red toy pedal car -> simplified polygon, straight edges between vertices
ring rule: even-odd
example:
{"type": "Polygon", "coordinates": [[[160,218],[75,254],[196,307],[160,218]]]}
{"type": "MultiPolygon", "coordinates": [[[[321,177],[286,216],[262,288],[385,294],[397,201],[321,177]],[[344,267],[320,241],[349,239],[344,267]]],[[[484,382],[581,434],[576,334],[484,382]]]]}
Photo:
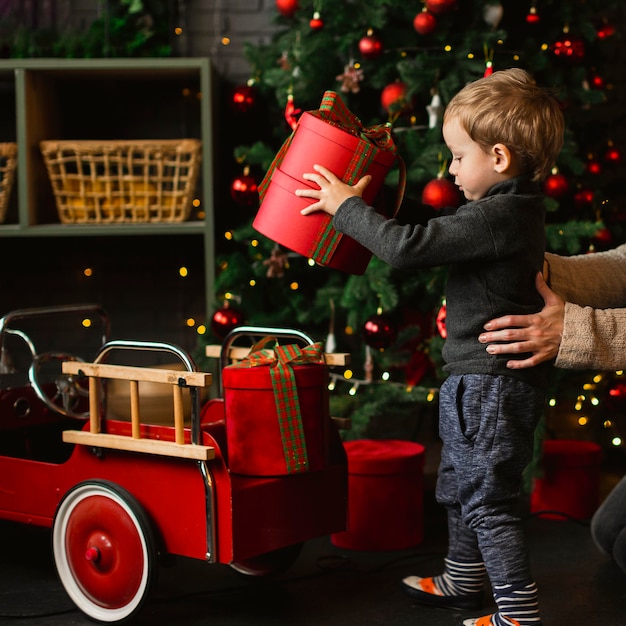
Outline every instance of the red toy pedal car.
{"type": "MultiPolygon", "coordinates": [[[[108,339],[108,316],[96,304],[19,310],[0,318],[0,519],[51,528],[54,561],[63,586],[78,608],[92,620],[104,623],[124,622],[134,616],[144,604],[156,575],[160,555],[178,555],[228,565],[251,577],[272,574],[293,563],[304,541],[346,528],[347,490],[347,462],[337,428],[325,411],[319,422],[325,433],[324,457],[311,470],[277,475],[238,474],[230,469],[229,462],[239,451],[230,450],[224,398],[214,398],[201,407],[201,390],[210,385],[211,375],[197,371],[191,356],[172,344],[108,339]],[[98,317],[103,325],[102,343],[91,361],[65,353],[38,351],[35,341],[23,327],[33,320],[54,320],[67,316],[98,317]],[[146,423],[141,417],[140,384],[155,383],[171,386],[170,422],[146,423]],[[174,355],[183,369],[115,364],[117,356],[144,352],[174,355]],[[111,381],[129,383],[130,419],[114,418],[107,404],[111,381]],[[30,362],[25,373],[11,356],[12,349],[28,353],[30,362]],[[41,379],[44,368],[63,366],[50,383],[41,379]],[[183,408],[187,399],[191,414],[186,419],[183,408]]],[[[294,339],[305,347],[313,343],[306,334],[293,330],[244,327],[234,330],[218,351],[223,365],[238,358],[242,348],[233,345],[240,337],[249,341],[264,335],[294,339]]]]}

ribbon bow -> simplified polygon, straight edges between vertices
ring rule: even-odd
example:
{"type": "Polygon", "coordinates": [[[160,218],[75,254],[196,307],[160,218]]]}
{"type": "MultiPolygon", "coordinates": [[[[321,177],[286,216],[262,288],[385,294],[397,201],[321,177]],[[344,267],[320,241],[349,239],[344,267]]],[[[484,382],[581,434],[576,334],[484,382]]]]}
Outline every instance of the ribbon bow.
{"type": "Polygon", "coordinates": [[[291,364],[314,363],[324,364],[321,341],[302,348],[295,344],[283,346],[275,346],[273,350],[262,348],[251,352],[248,356],[231,367],[254,367],[262,365],[269,365],[273,391],[287,471],[291,473],[308,471],[309,463],[303,428],[295,376],[291,364]]]}
{"type": "Polygon", "coordinates": [[[360,119],[348,109],[343,101],[336,92],[330,91],[326,91],[323,97],[318,111],[311,111],[310,113],[358,137],[364,138],[382,150],[396,154],[397,148],[392,138],[391,127],[390,123],[386,123],[375,125],[368,127],[364,127],[360,119]]]}

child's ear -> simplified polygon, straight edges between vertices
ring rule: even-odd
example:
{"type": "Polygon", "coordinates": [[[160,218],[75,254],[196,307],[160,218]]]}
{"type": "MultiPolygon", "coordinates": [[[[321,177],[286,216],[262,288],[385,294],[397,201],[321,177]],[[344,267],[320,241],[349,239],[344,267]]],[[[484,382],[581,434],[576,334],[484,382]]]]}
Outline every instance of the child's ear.
{"type": "Polygon", "coordinates": [[[512,154],[508,147],[503,144],[499,143],[492,146],[492,153],[494,160],[494,170],[498,173],[505,173],[512,167],[512,154]]]}

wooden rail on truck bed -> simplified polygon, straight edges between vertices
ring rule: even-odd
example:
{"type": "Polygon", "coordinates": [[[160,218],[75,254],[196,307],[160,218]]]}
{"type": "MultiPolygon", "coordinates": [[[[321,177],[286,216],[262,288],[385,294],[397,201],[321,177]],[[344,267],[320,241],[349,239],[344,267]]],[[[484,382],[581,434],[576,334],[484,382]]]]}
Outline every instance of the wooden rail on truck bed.
{"type": "Polygon", "coordinates": [[[66,430],[63,434],[63,442],[121,450],[200,460],[209,460],[215,457],[215,450],[210,446],[185,443],[182,387],[208,387],[211,382],[211,374],[207,373],[127,366],[66,361],[62,365],[62,370],[65,374],[85,376],[89,378],[89,397],[90,431],[66,430]],[[138,381],[172,384],[175,442],[152,439],[142,439],[140,431],[139,388],[138,381]],[[109,434],[101,432],[101,410],[99,378],[108,379],[128,380],[130,386],[131,420],[131,436],[109,434]]]}

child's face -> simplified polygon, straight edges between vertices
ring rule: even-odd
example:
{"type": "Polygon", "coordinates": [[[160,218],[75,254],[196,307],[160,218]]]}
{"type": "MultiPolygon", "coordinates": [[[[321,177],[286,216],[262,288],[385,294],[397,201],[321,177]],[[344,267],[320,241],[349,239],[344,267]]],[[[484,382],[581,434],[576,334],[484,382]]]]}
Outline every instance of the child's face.
{"type": "Polygon", "coordinates": [[[485,196],[489,189],[495,184],[503,179],[503,175],[495,170],[497,158],[494,154],[487,153],[474,141],[470,137],[461,125],[458,119],[452,118],[444,124],[443,129],[444,140],[452,155],[452,159],[449,169],[450,174],[455,178],[455,183],[463,193],[467,200],[477,200],[485,196]]]}

